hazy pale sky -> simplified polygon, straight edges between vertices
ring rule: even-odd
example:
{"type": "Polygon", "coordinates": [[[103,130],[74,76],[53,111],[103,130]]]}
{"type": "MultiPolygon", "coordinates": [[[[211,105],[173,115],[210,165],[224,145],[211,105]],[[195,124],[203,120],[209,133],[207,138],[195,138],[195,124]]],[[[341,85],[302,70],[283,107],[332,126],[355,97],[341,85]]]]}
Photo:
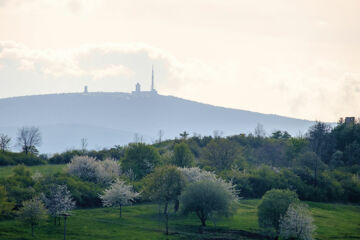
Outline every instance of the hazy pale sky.
{"type": "Polygon", "coordinates": [[[172,95],[215,105],[314,120],[334,121],[343,116],[360,116],[360,0],[262,0],[59,0],[0,0],[0,98],[24,95],[83,91],[83,85],[88,85],[90,91],[113,91],[128,92],[134,89],[136,82],[140,82],[145,90],[150,87],[151,65],[155,67],[155,87],[162,95],[172,95]]]}

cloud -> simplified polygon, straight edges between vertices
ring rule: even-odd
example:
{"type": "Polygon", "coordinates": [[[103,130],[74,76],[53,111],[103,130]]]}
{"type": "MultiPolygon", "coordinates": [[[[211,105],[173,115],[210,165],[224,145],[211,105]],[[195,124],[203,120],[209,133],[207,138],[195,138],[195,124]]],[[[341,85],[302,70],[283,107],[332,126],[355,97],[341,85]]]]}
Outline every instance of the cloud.
{"type": "Polygon", "coordinates": [[[90,91],[108,91],[129,92],[133,90],[135,83],[139,82],[144,90],[150,88],[151,72],[151,65],[155,67],[155,86],[160,93],[179,96],[185,98],[216,105],[315,120],[336,121],[339,117],[360,115],[360,73],[346,71],[344,67],[334,62],[318,59],[312,62],[306,59],[302,61],[285,63],[273,61],[273,65],[265,64],[260,59],[240,61],[226,61],[220,64],[212,64],[194,59],[181,61],[165,51],[142,43],[130,44],[115,44],[111,43],[86,45],[69,49],[38,49],[30,48],[18,42],[5,41],[0,43],[0,97],[7,97],[18,95],[82,91],[84,85],[88,85],[90,91]]]}

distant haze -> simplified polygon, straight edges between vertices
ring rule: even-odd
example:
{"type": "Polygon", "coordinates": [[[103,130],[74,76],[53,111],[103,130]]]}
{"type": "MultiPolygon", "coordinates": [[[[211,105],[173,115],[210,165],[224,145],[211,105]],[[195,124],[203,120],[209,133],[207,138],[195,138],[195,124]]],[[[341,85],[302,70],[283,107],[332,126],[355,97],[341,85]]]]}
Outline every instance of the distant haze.
{"type": "Polygon", "coordinates": [[[257,124],[262,124],[268,134],[275,130],[286,130],[293,135],[304,134],[313,123],[309,121],[289,118],[246,111],[218,107],[169,96],[164,96],[149,92],[141,92],[136,94],[124,93],[78,93],[45,95],[0,99],[0,111],[2,115],[0,119],[0,133],[5,133],[15,139],[19,127],[26,126],[38,126],[43,136],[43,143],[40,148],[41,152],[50,153],[61,152],[67,149],[80,148],[80,142],[82,138],[87,139],[90,149],[99,149],[105,147],[112,147],[116,145],[124,145],[134,141],[135,134],[137,139],[149,143],[157,141],[159,129],[164,133],[163,139],[179,137],[179,133],[186,131],[192,135],[195,134],[204,136],[213,135],[215,130],[224,135],[247,134],[254,131],[257,124]]]}
{"type": "Polygon", "coordinates": [[[160,93],[220,106],[312,120],[335,121],[344,116],[360,116],[360,13],[360,1],[356,0],[293,0],[196,0],[192,1],[176,0],[60,0],[0,0],[0,98],[50,93],[81,92],[85,84],[89,86],[89,91],[130,92],[138,81],[144,90],[150,88],[151,65],[155,67],[155,87],[160,93]]]}

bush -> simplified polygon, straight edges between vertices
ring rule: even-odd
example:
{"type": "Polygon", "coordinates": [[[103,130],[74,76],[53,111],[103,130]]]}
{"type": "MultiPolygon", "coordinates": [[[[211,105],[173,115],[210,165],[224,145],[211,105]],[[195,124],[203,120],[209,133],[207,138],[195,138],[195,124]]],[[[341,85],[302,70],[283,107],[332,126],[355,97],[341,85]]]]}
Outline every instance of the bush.
{"type": "Polygon", "coordinates": [[[120,165],[116,161],[111,159],[107,159],[103,161],[98,161],[94,158],[85,156],[75,156],[67,166],[67,172],[71,175],[76,176],[80,178],[85,181],[88,181],[101,184],[106,185],[110,184],[114,179],[120,175],[120,165]]]}
{"type": "Polygon", "coordinates": [[[276,232],[279,233],[279,221],[281,217],[285,214],[290,204],[298,202],[299,200],[296,193],[292,191],[288,190],[273,189],[266,192],[263,197],[258,208],[258,216],[259,226],[265,228],[271,227],[275,228],[276,232]]]}

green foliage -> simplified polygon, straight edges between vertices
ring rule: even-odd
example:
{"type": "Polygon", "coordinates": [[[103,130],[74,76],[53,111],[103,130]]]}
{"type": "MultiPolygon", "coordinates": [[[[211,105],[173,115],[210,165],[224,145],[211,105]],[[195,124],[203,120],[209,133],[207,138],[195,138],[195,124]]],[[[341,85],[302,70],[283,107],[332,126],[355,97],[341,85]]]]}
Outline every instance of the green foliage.
{"type": "Polygon", "coordinates": [[[73,157],[78,156],[79,156],[83,155],[82,151],[78,150],[69,150],[59,154],[55,154],[49,159],[49,163],[54,164],[62,164],[69,163],[73,157]]]}
{"type": "Polygon", "coordinates": [[[31,166],[45,164],[46,162],[45,160],[29,152],[28,154],[22,153],[18,153],[10,152],[4,151],[6,152],[0,152],[0,166],[6,166],[11,165],[24,164],[28,166],[31,166]]]}
{"type": "Polygon", "coordinates": [[[189,147],[185,142],[181,142],[181,143],[175,145],[174,148],[174,163],[176,166],[183,167],[190,167],[194,165],[194,157],[189,147]]]}
{"type": "MultiPolygon", "coordinates": [[[[63,172],[65,165],[57,164],[59,165],[48,164],[44,164],[46,165],[30,166],[29,166],[25,169],[27,169],[32,173],[30,174],[39,173],[45,176],[48,175],[52,175],[58,172],[63,172]]],[[[0,178],[3,178],[11,176],[13,173],[13,169],[17,166],[8,166],[4,167],[0,167],[0,178]]]]}
{"type": "Polygon", "coordinates": [[[204,163],[212,167],[216,170],[220,170],[229,169],[232,167],[239,156],[240,152],[240,148],[233,142],[227,139],[221,138],[217,138],[210,141],[203,150],[202,158],[204,163]]]}
{"type": "Polygon", "coordinates": [[[163,167],[156,168],[154,172],[148,175],[144,180],[145,184],[145,188],[144,192],[145,196],[147,196],[152,200],[156,202],[164,204],[164,208],[163,213],[165,218],[166,228],[165,233],[168,234],[168,223],[169,219],[168,212],[168,204],[172,201],[177,202],[178,198],[182,191],[185,185],[185,181],[180,171],[174,166],[161,166],[163,167]]]}
{"type": "Polygon", "coordinates": [[[95,183],[83,181],[79,178],[70,176],[70,175],[63,173],[57,173],[54,175],[45,177],[37,186],[38,192],[48,192],[53,186],[58,185],[66,185],[78,207],[90,207],[101,206],[101,202],[99,196],[99,194],[104,190],[101,186],[95,183]]]}
{"type": "Polygon", "coordinates": [[[201,222],[202,226],[206,226],[206,221],[209,219],[214,219],[215,215],[223,216],[227,216],[234,211],[233,207],[235,200],[234,195],[219,181],[199,181],[191,184],[185,189],[180,198],[181,208],[183,213],[187,214],[193,212],[197,215],[201,222]]]}
{"type": "Polygon", "coordinates": [[[152,146],[141,143],[133,143],[128,146],[125,151],[125,155],[122,161],[122,165],[124,172],[132,171],[132,177],[137,180],[141,179],[148,174],[153,171],[153,170],[160,162],[160,156],[156,148],[152,146]]]}
{"type": "Polygon", "coordinates": [[[0,185],[1,185],[5,186],[8,196],[8,197],[11,202],[15,202],[17,206],[20,206],[23,201],[31,199],[36,193],[35,186],[35,182],[31,177],[31,173],[25,166],[21,165],[14,167],[13,170],[13,175],[7,178],[0,179],[0,185]]]}
{"type": "Polygon", "coordinates": [[[33,198],[33,199],[26,201],[22,202],[23,207],[19,209],[18,214],[19,219],[23,222],[30,225],[32,230],[32,236],[34,236],[34,226],[38,225],[47,218],[47,212],[45,207],[41,200],[38,198],[33,198]]]}
{"type": "Polygon", "coordinates": [[[14,207],[14,203],[9,201],[7,195],[7,193],[4,187],[0,185],[0,220],[6,218],[8,218],[11,214],[12,210],[14,207]]]}
{"type": "Polygon", "coordinates": [[[279,230],[279,221],[281,217],[285,214],[290,204],[299,201],[296,193],[290,190],[286,190],[272,189],[264,194],[258,207],[258,214],[259,226],[264,228],[271,227],[275,228],[276,232],[280,231],[279,230]]]}
{"type": "Polygon", "coordinates": [[[166,165],[155,169],[155,171],[147,176],[143,179],[144,185],[144,195],[153,201],[162,203],[176,200],[181,193],[185,185],[185,181],[180,171],[174,166],[166,166],[166,165]]]}

